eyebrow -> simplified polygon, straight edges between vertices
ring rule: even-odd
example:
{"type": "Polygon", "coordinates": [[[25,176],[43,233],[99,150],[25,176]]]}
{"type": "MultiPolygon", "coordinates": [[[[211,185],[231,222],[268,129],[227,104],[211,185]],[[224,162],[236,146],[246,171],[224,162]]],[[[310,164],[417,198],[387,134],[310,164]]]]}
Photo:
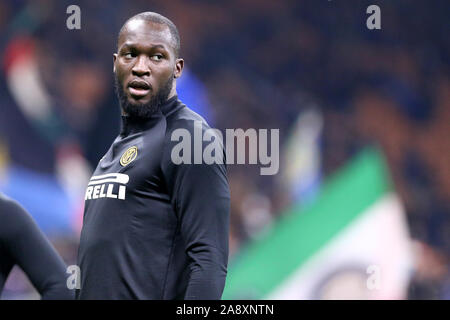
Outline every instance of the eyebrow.
{"type": "MultiPolygon", "coordinates": [[[[159,48],[164,50],[167,51],[167,48],[164,46],[160,44],[156,44],[151,46],[151,49],[157,49],[159,48]]],[[[121,48],[130,47],[136,47],[136,44],[134,43],[128,42],[130,43],[124,43],[121,48]]]]}

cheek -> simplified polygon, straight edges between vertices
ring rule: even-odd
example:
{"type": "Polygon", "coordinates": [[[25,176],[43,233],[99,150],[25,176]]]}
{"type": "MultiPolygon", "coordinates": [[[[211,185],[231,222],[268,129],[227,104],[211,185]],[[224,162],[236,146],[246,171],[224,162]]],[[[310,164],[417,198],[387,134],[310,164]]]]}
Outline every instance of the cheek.
{"type": "Polygon", "coordinates": [[[158,83],[159,87],[160,87],[168,82],[167,81],[171,78],[173,78],[174,72],[174,71],[171,67],[167,67],[167,68],[162,69],[156,74],[158,79],[158,83]]]}
{"type": "Polygon", "coordinates": [[[129,66],[125,65],[119,63],[119,64],[116,65],[116,74],[119,79],[120,80],[124,80],[130,72],[129,71],[129,66]]]}
{"type": "Polygon", "coordinates": [[[123,67],[118,67],[120,68],[116,68],[116,72],[118,77],[122,77],[123,78],[126,73],[123,67]]]}

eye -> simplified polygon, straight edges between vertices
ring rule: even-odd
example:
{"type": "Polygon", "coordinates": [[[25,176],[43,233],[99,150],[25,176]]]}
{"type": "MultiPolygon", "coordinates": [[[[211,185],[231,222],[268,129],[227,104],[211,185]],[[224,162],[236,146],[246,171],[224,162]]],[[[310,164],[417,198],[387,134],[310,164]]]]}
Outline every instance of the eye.
{"type": "Polygon", "coordinates": [[[136,56],[135,55],[135,54],[131,52],[127,52],[129,53],[125,53],[124,56],[126,59],[130,59],[136,56]]]}
{"type": "Polygon", "coordinates": [[[151,59],[155,61],[159,61],[159,60],[163,59],[163,55],[161,54],[156,54],[154,55],[153,56],[152,54],[151,59]]]}

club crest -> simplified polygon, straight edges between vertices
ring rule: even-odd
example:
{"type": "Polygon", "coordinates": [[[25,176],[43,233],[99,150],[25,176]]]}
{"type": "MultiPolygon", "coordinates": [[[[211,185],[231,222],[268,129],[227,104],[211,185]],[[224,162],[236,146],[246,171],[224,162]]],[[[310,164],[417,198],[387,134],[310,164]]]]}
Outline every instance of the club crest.
{"type": "Polygon", "coordinates": [[[127,165],[134,160],[137,156],[137,152],[138,150],[136,146],[134,146],[129,148],[125,151],[120,159],[120,163],[122,166],[126,166],[127,165]]]}

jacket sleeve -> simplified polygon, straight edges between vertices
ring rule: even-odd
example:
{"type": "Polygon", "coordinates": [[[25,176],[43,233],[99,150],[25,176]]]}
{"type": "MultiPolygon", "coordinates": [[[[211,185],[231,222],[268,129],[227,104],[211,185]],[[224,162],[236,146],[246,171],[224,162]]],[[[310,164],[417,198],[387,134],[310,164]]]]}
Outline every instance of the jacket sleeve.
{"type": "MultiPolygon", "coordinates": [[[[169,141],[166,145],[164,150],[164,169],[173,207],[174,207],[179,221],[181,236],[185,245],[185,251],[189,259],[190,277],[185,296],[185,300],[198,299],[204,300],[211,299],[217,300],[221,298],[226,280],[228,257],[230,194],[227,178],[225,155],[222,148],[223,159],[222,163],[207,164],[203,161],[198,164],[194,164],[194,144],[191,140],[191,163],[175,164],[172,158],[172,150],[177,142],[169,141]]],[[[187,121],[183,126],[190,133],[190,137],[194,140],[193,121],[187,121]]],[[[206,125],[202,124],[202,134],[206,129],[206,125]]],[[[201,148],[203,154],[204,147],[201,148]]]]}
{"type": "Polygon", "coordinates": [[[15,263],[23,270],[44,300],[51,299],[59,300],[74,299],[74,293],[66,287],[66,266],[62,259],[31,217],[16,201],[0,199],[3,213],[0,215],[1,223],[9,227],[3,228],[2,237],[2,242],[15,263]]]}

